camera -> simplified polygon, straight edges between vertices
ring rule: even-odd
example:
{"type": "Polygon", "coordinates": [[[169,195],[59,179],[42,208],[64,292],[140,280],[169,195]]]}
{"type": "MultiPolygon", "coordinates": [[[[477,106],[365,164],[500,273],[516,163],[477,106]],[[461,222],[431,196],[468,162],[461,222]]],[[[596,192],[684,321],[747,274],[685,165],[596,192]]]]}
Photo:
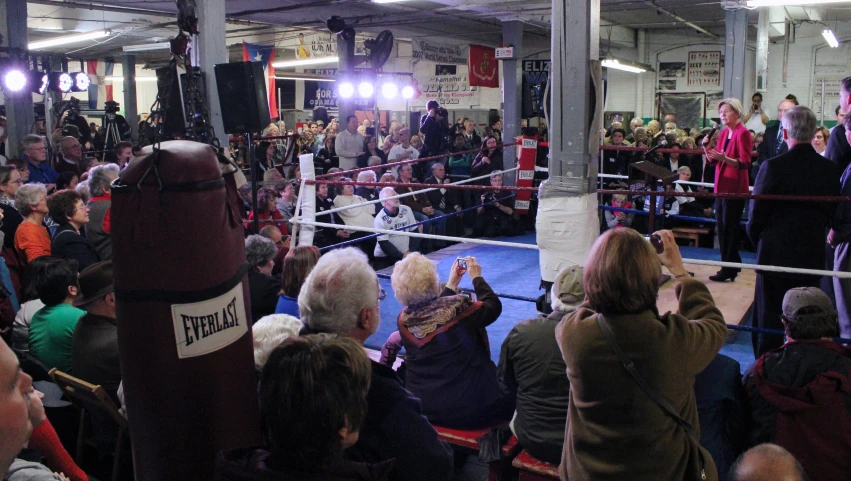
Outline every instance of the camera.
{"type": "Polygon", "coordinates": [[[114,101],[109,101],[105,102],[105,113],[108,114],[116,114],[119,110],[120,104],[114,101]]]}
{"type": "Polygon", "coordinates": [[[457,260],[457,264],[459,268],[466,270],[467,268],[467,261],[465,257],[458,257],[457,260]]]}

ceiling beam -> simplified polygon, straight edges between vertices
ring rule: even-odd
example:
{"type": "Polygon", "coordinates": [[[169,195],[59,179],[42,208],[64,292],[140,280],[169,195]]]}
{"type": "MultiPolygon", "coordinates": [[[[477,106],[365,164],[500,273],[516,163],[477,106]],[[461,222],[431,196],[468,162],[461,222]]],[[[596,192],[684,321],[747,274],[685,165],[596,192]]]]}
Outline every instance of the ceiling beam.
{"type": "Polygon", "coordinates": [[[646,3],[657,10],[657,11],[667,15],[685,24],[699,32],[711,37],[712,38],[717,40],[721,38],[717,35],[703,28],[668,10],[657,5],[652,1],[646,3]]]}

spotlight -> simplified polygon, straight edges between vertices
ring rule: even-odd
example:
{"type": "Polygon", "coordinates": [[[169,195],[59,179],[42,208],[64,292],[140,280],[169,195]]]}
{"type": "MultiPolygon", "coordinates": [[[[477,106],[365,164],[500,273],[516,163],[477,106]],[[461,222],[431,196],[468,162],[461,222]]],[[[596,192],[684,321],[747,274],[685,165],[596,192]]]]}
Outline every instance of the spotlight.
{"type": "Polygon", "coordinates": [[[49,82],[49,78],[47,73],[41,72],[37,70],[32,70],[34,71],[30,71],[29,76],[30,87],[33,93],[44,94],[47,90],[49,82]]]}
{"type": "Polygon", "coordinates": [[[354,87],[352,83],[347,81],[342,81],[338,86],[338,93],[340,97],[345,98],[351,98],[354,94],[354,87]]]}
{"type": "Polygon", "coordinates": [[[411,99],[414,95],[414,90],[412,86],[404,86],[401,92],[403,98],[407,99],[411,99]]]}
{"type": "Polygon", "coordinates": [[[26,87],[28,82],[27,75],[26,76],[22,70],[12,69],[4,73],[2,79],[2,87],[5,93],[17,93],[22,91],[26,87]]]}
{"type": "Polygon", "coordinates": [[[91,81],[89,75],[84,72],[79,72],[70,74],[73,80],[73,84],[70,91],[77,92],[81,92],[88,91],[91,81]]]}
{"type": "Polygon", "coordinates": [[[381,87],[382,96],[387,99],[392,99],[396,97],[398,93],[398,88],[395,84],[388,82],[389,83],[384,83],[381,87]]]}
{"type": "Polygon", "coordinates": [[[364,98],[368,98],[372,96],[374,92],[374,88],[372,84],[368,82],[361,82],[358,86],[358,93],[360,97],[364,98]]]}
{"type": "Polygon", "coordinates": [[[68,73],[62,72],[52,72],[48,74],[49,80],[49,89],[56,92],[62,93],[66,93],[70,92],[74,83],[72,77],[68,73]]]}
{"type": "Polygon", "coordinates": [[[351,27],[346,27],[340,32],[340,36],[345,40],[351,40],[355,38],[356,34],[355,30],[351,27]]]}

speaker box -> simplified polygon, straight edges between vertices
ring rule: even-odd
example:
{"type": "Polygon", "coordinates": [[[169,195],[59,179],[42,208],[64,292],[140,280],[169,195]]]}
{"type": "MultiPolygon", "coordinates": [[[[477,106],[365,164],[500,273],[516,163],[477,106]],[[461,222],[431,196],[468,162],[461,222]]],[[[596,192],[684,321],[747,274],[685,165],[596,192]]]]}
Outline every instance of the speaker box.
{"type": "Polygon", "coordinates": [[[409,113],[409,128],[411,132],[411,135],[417,135],[419,134],[421,114],[419,111],[413,111],[409,113]]]}
{"type": "Polygon", "coordinates": [[[251,132],[259,132],[271,122],[264,73],[261,62],[235,62],[215,65],[214,68],[225,131],[230,134],[241,134],[251,132]]]}

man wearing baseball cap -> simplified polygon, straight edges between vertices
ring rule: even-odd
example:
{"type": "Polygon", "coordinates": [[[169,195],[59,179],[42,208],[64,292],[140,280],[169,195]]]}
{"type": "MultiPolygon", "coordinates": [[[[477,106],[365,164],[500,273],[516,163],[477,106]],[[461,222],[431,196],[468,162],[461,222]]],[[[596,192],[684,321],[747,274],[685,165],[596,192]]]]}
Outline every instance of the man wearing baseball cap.
{"type": "Polygon", "coordinates": [[[562,318],[576,310],[585,298],[582,266],[575,265],[564,268],[556,277],[551,288],[552,314],[520,322],[509,333],[502,345],[499,366],[499,375],[507,390],[517,396],[515,416],[510,425],[524,449],[534,456],[548,462],[558,464],[561,458],[569,398],[570,385],[565,372],[566,367],[556,340],[555,329],[562,318]]]}
{"type": "Polygon", "coordinates": [[[771,442],[784,447],[799,460],[812,480],[846,479],[851,469],[851,406],[851,351],[831,339],[839,335],[838,316],[827,295],[818,288],[804,287],[789,290],[783,298],[781,319],[785,329],[787,341],[784,345],[761,356],[745,374],[744,382],[752,406],[750,444],[771,442]]]}

